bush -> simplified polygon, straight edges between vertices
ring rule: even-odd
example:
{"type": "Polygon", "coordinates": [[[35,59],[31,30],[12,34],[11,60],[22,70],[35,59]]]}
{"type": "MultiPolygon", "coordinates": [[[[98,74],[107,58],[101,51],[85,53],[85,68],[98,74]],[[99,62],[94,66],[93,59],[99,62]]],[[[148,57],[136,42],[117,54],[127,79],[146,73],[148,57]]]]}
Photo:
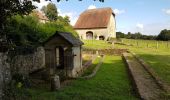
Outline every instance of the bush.
{"type": "Polygon", "coordinates": [[[9,39],[17,46],[35,46],[39,45],[47,39],[57,31],[67,32],[71,32],[74,36],[78,36],[76,32],[74,30],[71,25],[67,24],[64,23],[66,22],[59,21],[43,23],[40,23],[36,17],[30,16],[24,16],[22,17],[18,15],[11,17],[11,20],[9,20],[9,24],[7,30],[5,30],[7,34],[8,39],[9,39]]]}

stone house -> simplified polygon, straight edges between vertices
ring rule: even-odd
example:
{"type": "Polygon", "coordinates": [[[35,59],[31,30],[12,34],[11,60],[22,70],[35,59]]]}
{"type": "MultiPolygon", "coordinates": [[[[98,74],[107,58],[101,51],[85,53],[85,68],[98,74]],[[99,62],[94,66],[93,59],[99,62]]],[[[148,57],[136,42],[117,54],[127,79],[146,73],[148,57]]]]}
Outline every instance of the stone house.
{"type": "Polygon", "coordinates": [[[96,9],[90,9],[83,12],[79,17],[74,27],[74,28],[77,32],[78,33],[80,38],[83,39],[91,39],[102,40],[106,40],[111,37],[112,38],[116,38],[116,26],[115,15],[112,10],[111,8],[100,8],[96,9]]]}
{"type": "Polygon", "coordinates": [[[82,69],[82,48],[83,42],[78,39],[79,38],[74,37],[71,33],[61,32],[57,32],[52,36],[44,43],[45,55],[45,63],[47,70],[49,74],[49,75],[60,74],[70,77],[77,77],[81,71],[82,69]]]}

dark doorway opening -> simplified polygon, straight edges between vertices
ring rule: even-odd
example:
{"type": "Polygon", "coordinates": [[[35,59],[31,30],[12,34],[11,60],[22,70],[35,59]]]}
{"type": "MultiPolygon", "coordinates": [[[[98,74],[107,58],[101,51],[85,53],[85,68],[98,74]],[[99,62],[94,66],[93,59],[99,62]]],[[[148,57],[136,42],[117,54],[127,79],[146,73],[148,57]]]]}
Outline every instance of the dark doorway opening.
{"type": "Polygon", "coordinates": [[[86,33],[86,39],[91,40],[93,39],[93,32],[89,31],[87,32],[86,33]]]}
{"type": "Polygon", "coordinates": [[[99,40],[104,40],[106,38],[103,36],[99,36],[99,40]]]}

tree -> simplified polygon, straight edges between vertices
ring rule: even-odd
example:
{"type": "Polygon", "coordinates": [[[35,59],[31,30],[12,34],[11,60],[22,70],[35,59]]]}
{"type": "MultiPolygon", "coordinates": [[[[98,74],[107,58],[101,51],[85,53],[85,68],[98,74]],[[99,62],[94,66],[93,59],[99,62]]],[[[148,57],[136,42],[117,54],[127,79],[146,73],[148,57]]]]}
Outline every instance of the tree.
{"type": "Polygon", "coordinates": [[[163,29],[157,37],[157,40],[164,40],[165,41],[170,40],[170,30],[164,29],[164,31],[163,29]]]}
{"type": "Polygon", "coordinates": [[[56,8],[55,4],[51,3],[50,2],[47,6],[43,6],[41,10],[43,11],[50,21],[52,21],[57,20],[58,14],[57,8],[56,8]]]}
{"type": "Polygon", "coordinates": [[[1,0],[0,3],[0,15],[1,13],[0,18],[0,44],[1,48],[5,45],[7,45],[8,47],[9,42],[10,44],[9,39],[6,34],[5,30],[8,28],[9,20],[12,16],[19,14],[20,15],[28,15],[32,10],[36,8],[33,4],[32,6],[32,1],[34,1],[40,2],[39,1],[41,0],[35,0],[29,1],[31,0],[1,0]]]}
{"type": "Polygon", "coordinates": [[[116,32],[116,37],[119,38],[125,38],[127,36],[122,32],[116,32]]]}

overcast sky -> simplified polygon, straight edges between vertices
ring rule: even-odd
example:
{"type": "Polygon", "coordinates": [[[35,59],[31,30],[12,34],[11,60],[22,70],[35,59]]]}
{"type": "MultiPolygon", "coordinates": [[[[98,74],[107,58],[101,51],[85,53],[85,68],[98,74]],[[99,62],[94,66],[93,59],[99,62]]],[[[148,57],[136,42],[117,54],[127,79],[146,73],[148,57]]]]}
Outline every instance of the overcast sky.
{"type": "MultiPolygon", "coordinates": [[[[170,29],[170,0],[105,0],[105,2],[103,3],[92,0],[81,0],[83,1],[75,0],[67,0],[69,1],[62,0],[58,4],[56,0],[52,0],[52,3],[56,4],[59,14],[62,16],[68,15],[70,17],[71,23],[73,26],[77,20],[79,16],[84,10],[91,9],[107,7],[111,7],[114,12],[116,15],[116,22],[117,30],[115,31],[121,31],[125,33],[130,32],[140,32],[144,34],[151,35],[158,35],[162,29],[170,29]]],[[[40,9],[43,5],[47,5],[49,2],[50,1],[46,2],[45,0],[41,0],[41,3],[33,3],[40,9]]]]}

